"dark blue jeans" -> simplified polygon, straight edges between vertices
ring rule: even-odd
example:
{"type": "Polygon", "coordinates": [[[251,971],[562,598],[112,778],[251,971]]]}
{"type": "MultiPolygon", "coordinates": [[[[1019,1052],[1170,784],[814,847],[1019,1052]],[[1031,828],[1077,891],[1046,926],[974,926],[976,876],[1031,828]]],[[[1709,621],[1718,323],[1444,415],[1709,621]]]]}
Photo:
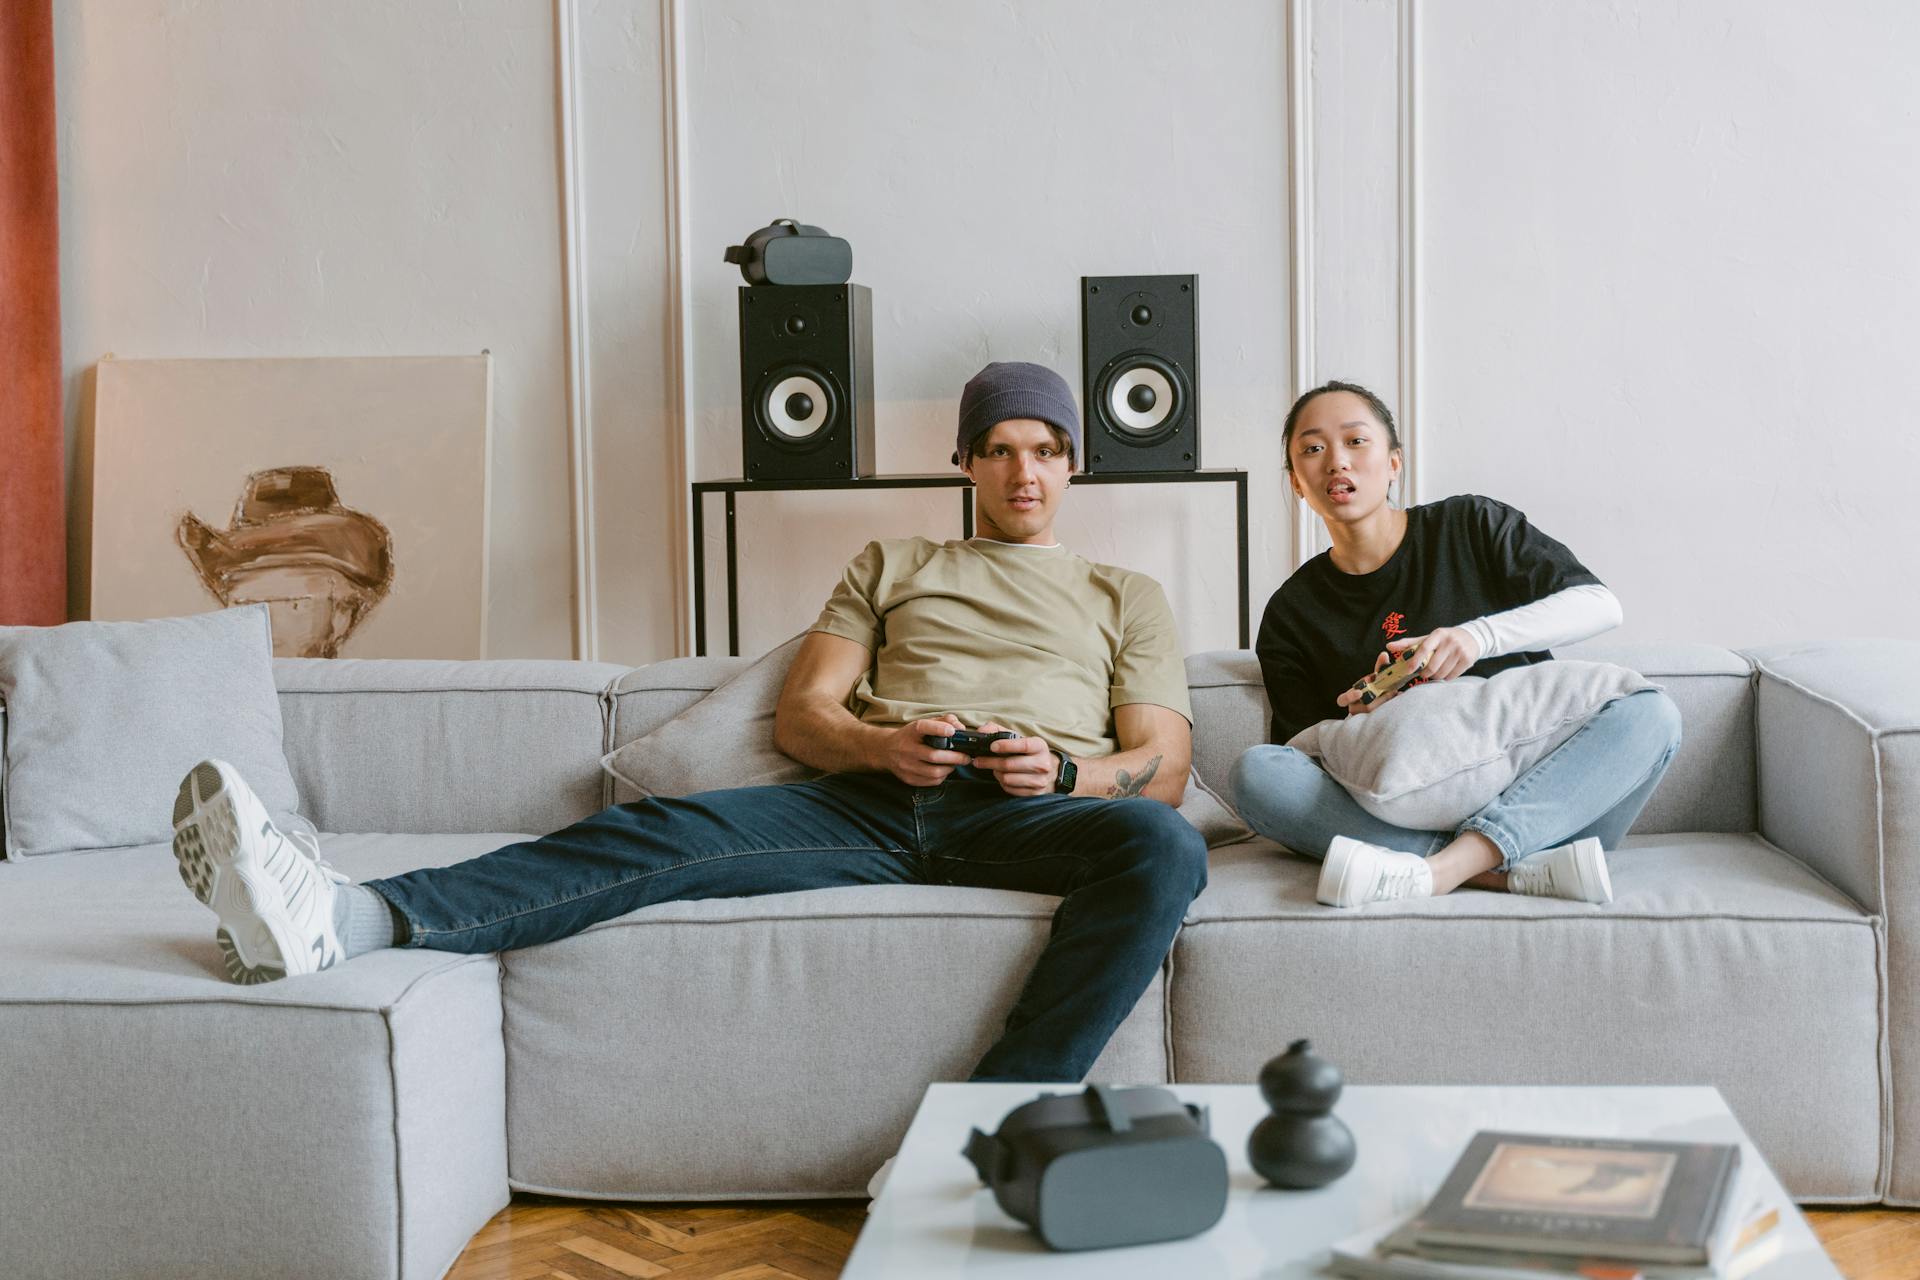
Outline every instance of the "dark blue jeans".
{"type": "Polygon", "coordinates": [[[1206,883],[1206,849],[1200,835],[1169,806],[1146,798],[1013,797],[963,768],[938,787],[912,788],[885,774],[838,774],[798,784],[719,791],[615,806],[553,834],[456,864],[366,883],[404,917],[411,933],[405,945],[476,954],[525,947],[571,935],[599,922],[662,901],[747,896],[858,884],[938,884],[998,888],[1061,895],[1049,939],[1009,1015],[1003,1034],[974,1069],[973,1080],[1080,1081],[1162,964],[1190,902],[1206,883]]]}

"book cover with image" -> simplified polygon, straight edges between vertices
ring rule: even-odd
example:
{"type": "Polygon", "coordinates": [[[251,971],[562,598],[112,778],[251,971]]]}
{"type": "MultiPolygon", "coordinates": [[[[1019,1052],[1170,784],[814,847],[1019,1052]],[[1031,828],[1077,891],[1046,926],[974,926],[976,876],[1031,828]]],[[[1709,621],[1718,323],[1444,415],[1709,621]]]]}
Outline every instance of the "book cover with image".
{"type": "Polygon", "coordinates": [[[1570,1137],[1485,1131],[1476,1134],[1432,1201],[1406,1228],[1406,1236],[1421,1245],[1602,1256],[1665,1263],[1705,1264],[1737,1169],[1740,1151],[1736,1145],[1570,1137]]]}

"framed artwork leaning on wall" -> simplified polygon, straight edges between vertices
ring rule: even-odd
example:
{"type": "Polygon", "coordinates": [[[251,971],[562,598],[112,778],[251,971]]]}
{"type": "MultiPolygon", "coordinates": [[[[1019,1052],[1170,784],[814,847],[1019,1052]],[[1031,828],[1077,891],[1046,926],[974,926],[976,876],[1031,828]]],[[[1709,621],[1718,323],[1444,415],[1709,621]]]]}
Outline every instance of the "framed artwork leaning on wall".
{"type": "Polygon", "coordinates": [[[276,656],[483,658],[487,595],[491,357],[481,356],[101,361],[97,366],[91,477],[90,616],[97,621],[185,615],[254,602],[270,606],[276,656]]]}

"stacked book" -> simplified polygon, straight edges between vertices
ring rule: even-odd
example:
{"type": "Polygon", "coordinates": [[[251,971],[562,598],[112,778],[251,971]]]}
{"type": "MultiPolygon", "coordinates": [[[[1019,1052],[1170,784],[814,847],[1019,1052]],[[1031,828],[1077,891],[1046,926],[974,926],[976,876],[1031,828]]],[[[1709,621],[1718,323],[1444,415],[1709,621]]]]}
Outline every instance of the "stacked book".
{"type": "Polygon", "coordinates": [[[1430,1203],[1412,1218],[1372,1229],[1333,1247],[1330,1273],[1362,1280],[1405,1278],[1412,1280],[1536,1280],[1543,1276],[1570,1276],[1596,1280],[1733,1280],[1751,1273],[1779,1252],[1779,1207],[1758,1199],[1757,1177],[1742,1176],[1738,1146],[1483,1132],[1477,1133],[1430,1203]]]}

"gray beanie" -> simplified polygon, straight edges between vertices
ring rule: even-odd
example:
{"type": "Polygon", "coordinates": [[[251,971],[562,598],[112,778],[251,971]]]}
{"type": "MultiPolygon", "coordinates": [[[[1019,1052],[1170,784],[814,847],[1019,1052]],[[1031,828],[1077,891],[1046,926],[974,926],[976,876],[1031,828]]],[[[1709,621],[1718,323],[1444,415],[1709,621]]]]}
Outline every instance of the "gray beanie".
{"type": "Polygon", "coordinates": [[[1029,362],[991,362],[966,383],[960,401],[954,464],[967,455],[974,441],[1000,422],[1015,419],[1035,419],[1049,424],[1068,434],[1076,461],[1082,454],[1082,434],[1078,412],[1066,381],[1049,368],[1029,362]]]}

